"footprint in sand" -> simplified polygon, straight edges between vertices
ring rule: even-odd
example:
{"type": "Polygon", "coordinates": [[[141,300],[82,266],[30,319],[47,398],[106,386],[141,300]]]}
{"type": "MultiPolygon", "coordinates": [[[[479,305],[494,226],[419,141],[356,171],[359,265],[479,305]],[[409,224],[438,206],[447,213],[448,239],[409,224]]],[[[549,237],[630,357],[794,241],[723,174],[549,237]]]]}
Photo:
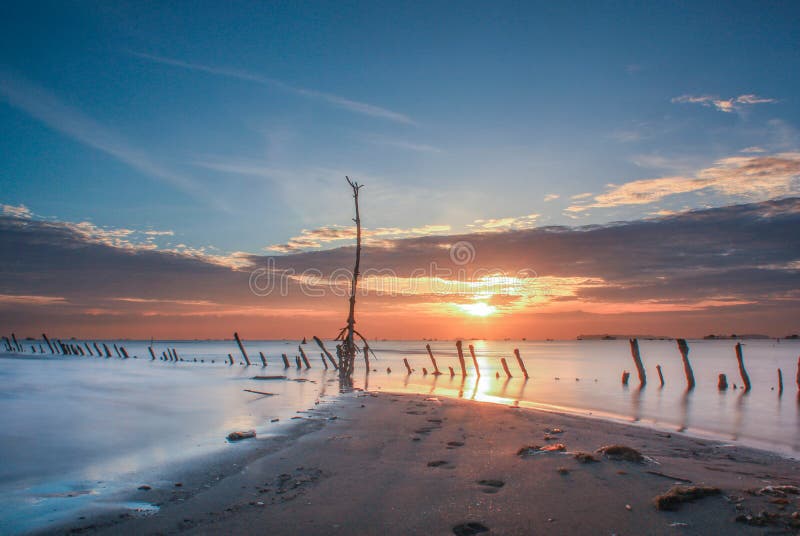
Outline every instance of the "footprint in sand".
{"type": "Polygon", "coordinates": [[[486,533],[490,529],[481,523],[477,522],[468,522],[457,525],[452,528],[453,533],[457,536],[471,536],[482,533],[486,533]]]}
{"type": "Polygon", "coordinates": [[[504,481],[495,479],[484,479],[477,481],[477,485],[478,484],[485,487],[481,491],[488,494],[492,494],[496,493],[505,485],[504,481]]]}

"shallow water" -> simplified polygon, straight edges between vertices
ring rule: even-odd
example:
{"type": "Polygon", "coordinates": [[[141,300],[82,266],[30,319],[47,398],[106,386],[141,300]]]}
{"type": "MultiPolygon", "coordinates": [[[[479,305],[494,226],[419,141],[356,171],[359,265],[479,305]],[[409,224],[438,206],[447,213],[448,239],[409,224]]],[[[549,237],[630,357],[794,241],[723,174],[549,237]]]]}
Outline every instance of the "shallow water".
{"type": "MultiPolygon", "coordinates": [[[[241,356],[234,341],[161,341],[154,344],[157,353],[172,347],[185,362],[151,361],[146,341],[108,341],[124,345],[132,359],[0,354],[0,533],[23,532],[65,519],[74,519],[81,511],[118,508],[147,513],[153,505],[122,502],[118,494],[158,477],[178,462],[243,446],[225,442],[227,432],[255,428],[260,439],[281,432],[298,410],[307,410],[323,397],[338,395],[337,374],[323,368],[319,350],[313,343],[305,347],[312,369],[295,369],[296,341],[246,341],[253,367],[240,366],[241,356]],[[253,374],[283,374],[312,382],[254,381],[253,374]],[[269,398],[242,391],[248,388],[277,394],[269,398]],[[279,354],[287,353],[293,366],[285,371],[279,354]],[[263,351],[270,365],[261,367],[258,352],[263,351]],[[235,366],[226,365],[228,352],[235,357],[235,366]]],[[[698,386],[687,394],[681,358],[674,341],[639,341],[649,384],[640,390],[628,343],[624,341],[473,341],[482,375],[477,379],[465,341],[467,377],[462,379],[454,342],[430,342],[443,376],[422,375],[422,368],[433,369],[423,341],[375,341],[370,375],[359,360],[354,378],[355,386],[372,390],[419,393],[577,412],[740,442],[798,456],[800,452],[800,400],[795,382],[800,341],[744,341],[744,355],[753,388],[748,394],[731,386],[741,383],[733,347],[736,341],[690,341],[690,356],[698,386]],[[518,347],[531,377],[525,381],[512,354],[518,347]],[[717,391],[717,374],[726,373],[731,387],[726,393],[717,391]],[[784,394],[778,396],[777,368],[784,370],[784,394]],[[660,363],[667,383],[662,389],[654,366],[660,363]],[[631,370],[630,387],[621,386],[621,371],[631,370]],[[513,378],[506,378],[499,359],[505,356],[513,378]],[[407,358],[415,371],[407,376],[402,359],[407,358]],[[448,366],[457,372],[451,378],[448,366]]]]}

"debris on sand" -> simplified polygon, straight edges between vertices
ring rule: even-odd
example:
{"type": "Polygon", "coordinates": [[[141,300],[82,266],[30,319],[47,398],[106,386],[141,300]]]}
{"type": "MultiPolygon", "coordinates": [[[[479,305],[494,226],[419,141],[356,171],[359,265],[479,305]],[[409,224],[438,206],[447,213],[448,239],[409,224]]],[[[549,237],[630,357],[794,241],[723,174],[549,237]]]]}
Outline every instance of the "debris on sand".
{"type": "Polygon", "coordinates": [[[671,488],[665,493],[654,497],[654,504],[658,510],[667,510],[672,511],[678,509],[682,503],[694,501],[709,496],[718,495],[722,492],[719,488],[707,486],[682,486],[678,485],[671,488]]]}
{"type": "Polygon", "coordinates": [[[527,457],[547,452],[553,452],[562,451],[566,450],[565,444],[560,443],[553,444],[544,446],[532,445],[522,447],[517,451],[516,455],[523,457],[527,457]]]}
{"type": "Polygon", "coordinates": [[[287,379],[287,376],[283,375],[259,375],[251,377],[252,380],[259,380],[263,381],[274,380],[283,380],[287,379]]]}
{"type": "Polygon", "coordinates": [[[429,462],[427,464],[428,467],[439,467],[447,464],[448,462],[444,460],[437,460],[429,462]]]}
{"type": "Polygon", "coordinates": [[[255,438],[256,434],[255,430],[249,430],[247,431],[239,431],[228,434],[227,439],[229,441],[239,441],[245,439],[251,438],[255,438]]]}
{"type": "Polygon", "coordinates": [[[557,468],[557,472],[562,475],[566,475],[570,472],[568,468],[561,466],[557,468]]]}
{"type": "Polygon", "coordinates": [[[480,485],[492,487],[496,488],[500,488],[505,485],[504,481],[495,479],[483,479],[476,482],[480,485]]]}
{"type": "Polygon", "coordinates": [[[780,485],[778,486],[766,486],[760,489],[755,493],[758,495],[767,495],[775,497],[786,497],[787,494],[797,495],[800,494],[800,488],[790,485],[780,485]]]}
{"type": "Polygon", "coordinates": [[[587,452],[578,451],[574,453],[574,458],[581,463],[587,464],[590,463],[596,463],[600,461],[592,454],[587,452]]]}
{"type": "Polygon", "coordinates": [[[634,448],[622,445],[609,445],[600,448],[596,451],[613,460],[620,460],[640,463],[644,461],[644,456],[634,448]]]}
{"type": "Polygon", "coordinates": [[[467,522],[454,526],[452,530],[456,536],[473,536],[477,534],[489,532],[489,528],[482,524],[477,522],[467,522]]]}

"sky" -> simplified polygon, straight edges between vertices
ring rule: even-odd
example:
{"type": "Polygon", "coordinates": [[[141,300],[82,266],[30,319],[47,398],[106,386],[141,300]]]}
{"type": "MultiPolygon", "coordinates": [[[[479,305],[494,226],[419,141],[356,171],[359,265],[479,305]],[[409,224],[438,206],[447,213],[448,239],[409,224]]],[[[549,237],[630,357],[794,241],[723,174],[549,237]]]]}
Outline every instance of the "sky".
{"type": "Polygon", "coordinates": [[[258,337],[294,337],[337,330],[347,310],[335,272],[353,264],[352,200],[344,176],[360,181],[366,244],[363,262],[377,272],[368,278],[359,311],[372,337],[574,337],[581,333],[619,332],[681,334],[800,331],[800,243],[786,225],[797,222],[800,191],[800,7],[794,2],[664,2],[524,2],[428,2],[251,2],[171,4],[132,2],[29,2],[0,6],[0,323],[11,331],[51,329],[89,336],[219,337],[242,325],[258,337]],[[261,296],[251,288],[261,273],[287,281],[287,291],[261,296]],[[392,275],[390,292],[370,286],[383,284],[392,275]],[[639,272],[620,269],[622,259],[639,272]]]}

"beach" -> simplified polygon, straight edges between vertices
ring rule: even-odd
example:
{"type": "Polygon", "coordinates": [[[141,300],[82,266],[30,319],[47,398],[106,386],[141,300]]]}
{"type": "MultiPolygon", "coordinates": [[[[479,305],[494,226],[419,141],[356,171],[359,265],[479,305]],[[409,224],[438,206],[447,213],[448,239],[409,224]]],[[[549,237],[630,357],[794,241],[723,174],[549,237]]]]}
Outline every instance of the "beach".
{"type": "Polygon", "coordinates": [[[295,431],[283,438],[258,447],[239,460],[236,454],[214,467],[198,463],[183,482],[165,482],[132,492],[132,500],[152,502],[160,507],[156,513],[110,513],[68,523],[47,533],[118,534],[538,534],[734,534],[797,533],[799,525],[797,488],[800,483],[800,462],[765,451],[637,426],[512,406],[426,396],[355,391],[296,419],[295,431]],[[657,509],[654,500],[677,484],[708,496],[673,505],[675,510],[657,509]],[[642,454],[642,461],[615,460],[597,450],[607,445],[622,445],[642,454]]]}

